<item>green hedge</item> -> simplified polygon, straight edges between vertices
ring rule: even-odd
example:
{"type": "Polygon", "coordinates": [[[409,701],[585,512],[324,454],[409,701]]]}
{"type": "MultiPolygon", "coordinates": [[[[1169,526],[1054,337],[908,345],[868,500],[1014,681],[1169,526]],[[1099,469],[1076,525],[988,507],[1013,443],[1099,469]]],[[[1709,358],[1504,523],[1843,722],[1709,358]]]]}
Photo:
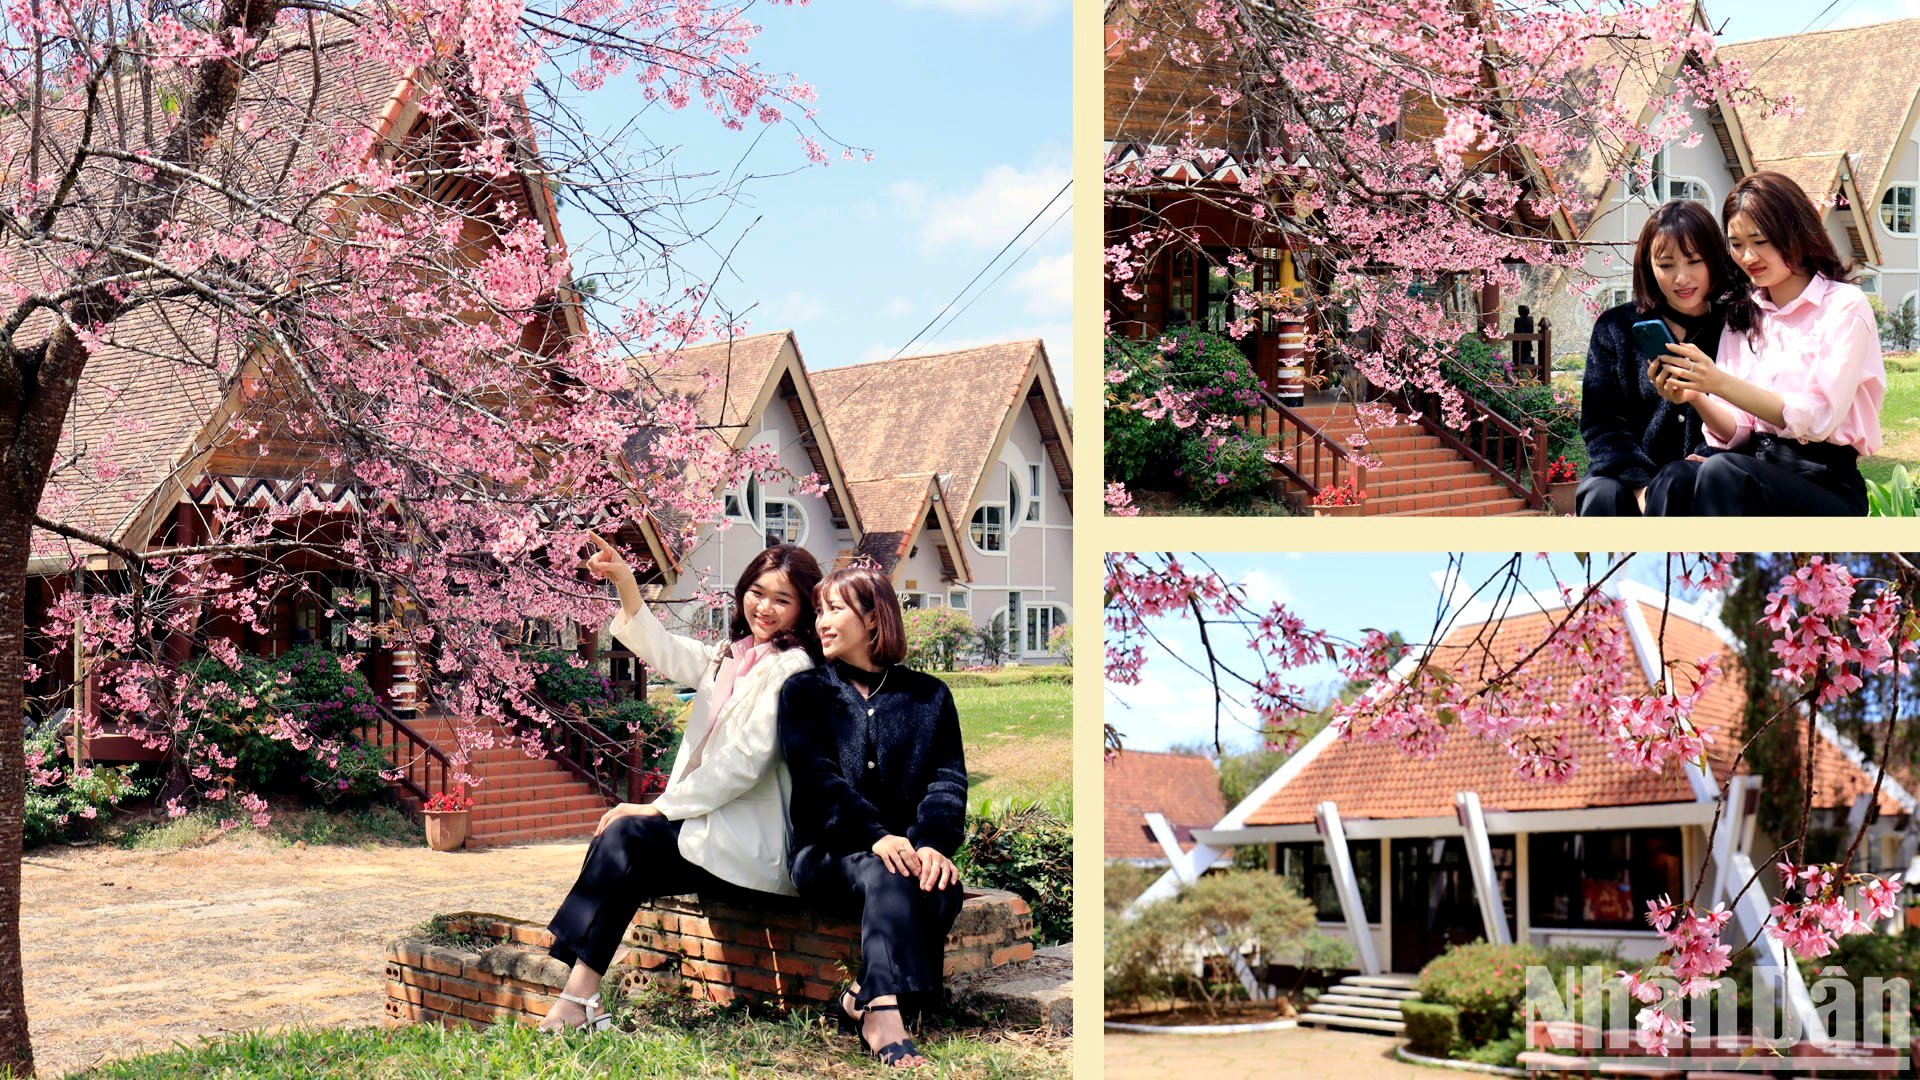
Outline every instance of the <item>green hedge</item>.
{"type": "Polygon", "coordinates": [[[1029,684],[1072,685],[1072,667],[1063,664],[1042,666],[1011,668],[978,672],[939,672],[936,676],[950,688],[1003,686],[1029,684]]]}
{"type": "Polygon", "coordinates": [[[1506,1037],[1512,1032],[1525,991],[1525,968],[1546,962],[1543,953],[1526,945],[1496,945],[1479,942],[1452,947],[1421,970],[1417,984],[1421,1000],[1453,1006],[1459,1010],[1459,1036],[1464,1043],[1477,1047],[1506,1037]]]}
{"type": "Polygon", "coordinates": [[[1410,1051],[1430,1057],[1443,1058],[1449,1056],[1459,1042],[1460,1010],[1452,1005],[1408,999],[1400,1004],[1410,1051]]]}
{"type": "Polygon", "coordinates": [[[1129,406],[1167,388],[1192,395],[1196,407],[1204,413],[1237,415],[1259,403],[1252,365],[1237,343],[1225,336],[1191,327],[1169,331],[1158,339],[1140,340],[1109,336],[1104,351],[1106,375],[1104,455],[1106,479],[1136,489],[1177,490],[1188,503],[1205,506],[1241,505],[1264,486],[1271,472],[1261,441],[1230,431],[1208,434],[1203,423],[1180,428],[1170,416],[1155,419],[1129,406]]]}

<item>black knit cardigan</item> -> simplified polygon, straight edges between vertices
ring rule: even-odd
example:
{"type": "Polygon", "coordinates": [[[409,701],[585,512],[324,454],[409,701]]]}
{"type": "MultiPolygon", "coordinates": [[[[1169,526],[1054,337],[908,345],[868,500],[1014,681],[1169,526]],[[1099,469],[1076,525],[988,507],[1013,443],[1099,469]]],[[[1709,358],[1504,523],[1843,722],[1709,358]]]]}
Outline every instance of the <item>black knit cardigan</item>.
{"type": "Polygon", "coordinates": [[[956,708],[946,685],[933,676],[898,666],[888,667],[885,682],[868,699],[846,681],[842,665],[831,663],[790,676],[780,692],[778,720],[783,752],[793,781],[789,870],[803,896],[828,860],[868,850],[883,836],[893,833],[953,857],[964,838],[968,781],[956,708]]]}
{"type": "MultiPolygon", "coordinates": [[[[1588,476],[1616,478],[1634,487],[1646,486],[1661,467],[1706,447],[1701,418],[1691,406],[1673,404],[1660,397],[1632,340],[1631,325],[1642,318],[1631,301],[1607,310],[1597,321],[1592,334],[1583,381],[1581,428],[1589,458],[1588,476]]],[[[1711,358],[1716,352],[1720,325],[1717,319],[1695,344],[1711,358]]]]}

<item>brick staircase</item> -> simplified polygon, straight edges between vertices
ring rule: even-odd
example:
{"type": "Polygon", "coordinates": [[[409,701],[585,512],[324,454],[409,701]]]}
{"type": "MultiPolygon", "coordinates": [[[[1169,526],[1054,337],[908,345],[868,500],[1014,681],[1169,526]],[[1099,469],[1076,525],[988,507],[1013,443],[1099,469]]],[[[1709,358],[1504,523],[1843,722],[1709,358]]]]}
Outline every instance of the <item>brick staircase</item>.
{"type": "MultiPolygon", "coordinates": [[[[493,728],[497,747],[473,752],[467,770],[483,782],[472,791],[471,839],[491,845],[558,840],[588,840],[594,826],[611,804],[599,791],[554,759],[529,758],[521,746],[511,743],[498,727],[493,728]]],[[[425,712],[407,723],[441,750],[450,753],[458,745],[451,720],[439,712],[425,712]]],[[[403,796],[402,803],[410,811],[416,808],[416,801],[403,796]]]]}
{"type": "MultiPolygon", "coordinates": [[[[1456,452],[1416,423],[1405,422],[1368,431],[1369,442],[1359,450],[1381,460],[1380,467],[1368,470],[1364,516],[1496,516],[1537,514],[1490,472],[1456,452]]],[[[1342,449],[1351,448],[1346,438],[1359,430],[1353,407],[1348,402],[1299,406],[1292,411],[1319,428],[1342,449]]],[[[1278,418],[1268,417],[1269,427],[1278,428],[1278,418]]]]}
{"type": "Polygon", "coordinates": [[[1300,1023],[1335,1028],[1401,1034],[1405,1028],[1400,1009],[1400,1002],[1418,997],[1415,977],[1410,975],[1355,976],[1344,978],[1313,1002],[1299,1017],[1300,1023]]]}

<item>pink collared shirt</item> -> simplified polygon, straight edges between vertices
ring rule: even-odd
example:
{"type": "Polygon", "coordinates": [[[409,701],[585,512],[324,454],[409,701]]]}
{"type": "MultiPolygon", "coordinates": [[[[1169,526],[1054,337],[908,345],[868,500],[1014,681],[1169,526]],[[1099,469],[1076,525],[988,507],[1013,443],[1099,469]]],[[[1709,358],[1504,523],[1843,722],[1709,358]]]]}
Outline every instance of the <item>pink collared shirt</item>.
{"type": "Polygon", "coordinates": [[[1775,426],[1738,409],[1735,433],[1723,442],[1709,429],[1704,433],[1710,445],[1722,448],[1740,447],[1755,430],[1808,443],[1825,442],[1851,446],[1863,456],[1874,454],[1883,445],[1879,417],[1886,386],[1877,325],[1865,294],[1857,287],[1816,275],[1796,299],[1777,307],[1762,295],[1757,302],[1763,315],[1752,332],[1724,329],[1715,361],[1729,373],[1783,397],[1783,425],[1775,426]]]}

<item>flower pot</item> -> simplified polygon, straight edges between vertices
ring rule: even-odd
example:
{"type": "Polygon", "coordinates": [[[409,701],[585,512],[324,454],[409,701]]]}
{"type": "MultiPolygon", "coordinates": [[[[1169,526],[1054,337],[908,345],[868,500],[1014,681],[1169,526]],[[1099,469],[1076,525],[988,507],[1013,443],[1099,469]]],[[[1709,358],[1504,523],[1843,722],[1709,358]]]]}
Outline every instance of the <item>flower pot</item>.
{"type": "Polygon", "coordinates": [[[1574,516],[1576,509],[1575,497],[1579,481],[1567,481],[1563,482],[1551,483],[1547,486],[1547,499],[1552,512],[1564,516],[1574,516]]]}
{"type": "Polygon", "coordinates": [[[1313,516],[1318,517],[1334,518],[1357,517],[1363,515],[1364,503],[1342,506],[1316,506],[1312,507],[1313,516]]]}
{"type": "Polygon", "coordinates": [[[423,811],[427,838],[430,848],[437,851],[453,851],[463,847],[470,835],[471,810],[451,811],[423,811]]]}

